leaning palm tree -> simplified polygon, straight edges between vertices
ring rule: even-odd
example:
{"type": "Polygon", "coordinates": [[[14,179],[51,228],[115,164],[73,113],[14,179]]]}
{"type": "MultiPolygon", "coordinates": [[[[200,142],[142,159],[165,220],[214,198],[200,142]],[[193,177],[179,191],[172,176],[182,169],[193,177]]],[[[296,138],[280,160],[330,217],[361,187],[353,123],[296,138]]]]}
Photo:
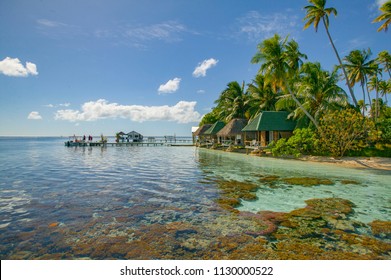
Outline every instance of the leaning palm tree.
{"type": "MultiPolygon", "coordinates": [[[[295,84],[297,94],[303,105],[308,111],[312,115],[318,120],[329,111],[344,108],[348,105],[346,94],[342,88],[338,86],[338,78],[337,69],[330,73],[321,69],[320,63],[306,63],[301,67],[300,74],[300,79],[295,84]]],[[[277,109],[287,109],[291,108],[292,104],[290,97],[286,95],[279,99],[276,105],[277,109]]],[[[303,112],[297,107],[291,114],[296,119],[302,119],[304,116],[303,112]]]]}
{"type": "Polygon", "coordinates": [[[301,58],[307,57],[305,55],[300,53],[296,47],[296,53],[292,54],[292,46],[297,45],[292,39],[288,44],[288,37],[283,39],[277,34],[270,38],[265,40],[257,46],[258,50],[250,62],[255,63],[262,63],[259,71],[265,76],[265,80],[267,84],[270,84],[276,93],[279,89],[288,93],[294,101],[316,127],[318,130],[319,128],[318,122],[315,119],[303,106],[292,91],[292,82],[298,75],[298,67],[301,63],[301,58]]]}
{"type": "Polygon", "coordinates": [[[384,23],[379,27],[377,31],[379,32],[383,30],[386,31],[388,30],[388,27],[391,22],[391,1],[388,1],[384,3],[379,9],[382,13],[381,15],[376,18],[372,23],[384,21],[384,23]]]}
{"type": "Polygon", "coordinates": [[[391,56],[388,51],[384,50],[385,51],[382,51],[378,54],[377,61],[379,64],[383,66],[383,70],[387,72],[388,72],[389,77],[391,78],[391,56]]]}
{"type": "Polygon", "coordinates": [[[324,26],[330,42],[338,60],[340,66],[343,72],[350,94],[355,106],[358,106],[357,101],[352,88],[350,85],[346,71],[343,66],[342,61],[336,48],[333,41],[329,31],[329,14],[333,14],[337,17],[337,10],[334,8],[325,8],[326,0],[309,0],[309,2],[314,5],[309,5],[305,7],[307,13],[304,19],[307,21],[304,26],[304,29],[306,29],[313,24],[316,32],[317,32],[319,23],[322,20],[324,26]]]}
{"type": "Polygon", "coordinates": [[[221,118],[228,122],[234,118],[245,118],[248,107],[246,101],[248,97],[247,93],[244,89],[244,81],[241,86],[237,81],[233,81],[227,84],[226,89],[222,91],[219,97],[215,102],[217,104],[217,108],[220,119],[221,118]]]}
{"type": "MultiPolygon", "coordinates": [[[[365,86],[367,83],[368,76],[373,75],[376,70],[374,65],[374,60],[370,60],[371,53],[370,49],[366,50],[354,50],[349,53],[344,59],[345,62],[344,65],[348,73],[349,85],[353,87],[356,83],[360,82],[361,87],[363,92],[363,99],[365,104],[365,86]]],[[[370,97],[367,91],[370,107],[372,106],[370,97]]],[[[363,113],[364,116],[364,110],[363,113]]]]}

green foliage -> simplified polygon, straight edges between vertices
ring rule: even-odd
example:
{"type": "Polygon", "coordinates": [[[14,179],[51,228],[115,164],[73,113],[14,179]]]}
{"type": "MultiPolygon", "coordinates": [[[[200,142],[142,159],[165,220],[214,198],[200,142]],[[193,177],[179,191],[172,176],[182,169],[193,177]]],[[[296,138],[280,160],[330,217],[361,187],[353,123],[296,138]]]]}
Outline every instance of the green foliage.
{"type": "Polygon", "coordinates": [[[376,124],[376,127],[378,131],[378,142],[382,143],[386,143],[390,144],[391,142],[391,118],[387,118],[389,119],[384,119],[380,121],[376,124]]]}
{"type": "Polygon", "coordinates": [[[293,136],[288,139],[282,138],[275,143],[272,148],[272,152],[273,156],[291,156],[298,157],[303,154],[310,154],[314,152],[318,142],[316,135],[314,131],[308,128],[304,128],[302,129],[297,129],[293,132],[293,136]]]}
{"type": "Polygon", "coordinates": [[[322,152],[326,152],[335,157],[339,158],[345,155],[348,150],[358,150],[362,149],[368,145],[369,134],[374,132],[374,123],[360,114],[360,113],[353,109],[346,109],[344,110],[330,112],[322,117],[320,121],[320,136],[319,146],[322,152]]]}
{"type": "Polygon", "coordinates": [[[391,157],[391,144],[377,144],[374,146],[366,147],[360,150],[353,151],[349,151],[345,154],[348,156],[359,156],[364,157],[362,156],[369,157],[391,157]]]}
{"type": "Polygon", "coordinates": [[[244,89],[245,83],[243,82],[241,86],[237,81],[233,81],[227,84],[226,89],[221,92],[219,98],[215,102],[217,105],[215,109],[216,113],[219,118],[219,120],[223,120],[227,122],[235,118],[246,118],[246,112],[248,111],[249,107],[247,100],[248,100],[249,96],[248,92],[244,89]]]}
{"type": "Polygon", "coordinates": [[[213,124],[219,120],[219,118],[218,118],[215,110],[212,110],[212,112],[210,112],[204,115],[200,123],[199,122],[199,126],[201,126],[205,124],[213,124]]]}

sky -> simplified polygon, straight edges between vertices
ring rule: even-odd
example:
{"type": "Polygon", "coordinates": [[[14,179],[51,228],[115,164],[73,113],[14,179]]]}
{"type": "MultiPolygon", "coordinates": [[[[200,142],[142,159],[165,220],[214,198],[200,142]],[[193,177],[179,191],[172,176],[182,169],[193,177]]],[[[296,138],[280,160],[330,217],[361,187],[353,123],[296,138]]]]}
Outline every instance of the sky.
{"type": "MultiPolygon", "coordinates": [[[[0,0],[0,136],[40,136],[103,135],[111,136],[120,131],[129,132],[134,130],[146,136],[160,136],[167,135],[190,136],[192,127],[197,126],[202,116],[210,111],[219,95],[231,81],[250,83],[258,72],[260,65],[250,63],[259,43],[277,33],[295,40],[311,62],[320,62],[324,70],[331,70],[337,61],[323,27],[316,32],[313,27],[303,30],[306,0],[192,0],[0,0]]],[[[371,49],[374,57],[382,50],[390,51],[391,32],[376,32],[380,24],[371,23],[379,14],[378,7],[386,0],[328,0],[326,6],[337,8],[338,17],[330,16],[330,31],[340,55],[344,56],[354,49],[371,49]]],[[[355,93],[360,100],[360,90],[356,87],[355,93]]]]}

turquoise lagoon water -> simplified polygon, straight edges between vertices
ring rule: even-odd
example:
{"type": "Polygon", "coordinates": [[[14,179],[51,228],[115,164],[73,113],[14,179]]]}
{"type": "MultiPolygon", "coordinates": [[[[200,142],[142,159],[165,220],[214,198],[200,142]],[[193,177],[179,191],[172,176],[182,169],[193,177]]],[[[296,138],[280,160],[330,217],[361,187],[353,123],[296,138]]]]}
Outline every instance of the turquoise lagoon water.
{"type": "Polygon", "coordinates": [[[287,212],[306,206],[305,200],[313,198],[323,198],[334,197],[343,198],[351,201],[356,205],[353,217],[362,222],[367,223],[376,219],[381,220],[391,220],[391,171],[348,168],[321,163],[303,162],[296,160],[252,157],[250,156],[243,158],[243,155],[231,154],[225,154],[219,155],[213,154],[211,161],[216,161],[207,168],[216,175],[229,180],[246,181],[255,183],[260,186],[256,194],[258,199],[254,201],[248,201],[242,200],[238,210],[251,212],[266,211],[287,212]],[[313,178],[328,179],[332,181],[334,185],[319,185],[312,187],[304,187],[281,182],[276,184],[271,188],[267,182],[263,183],[259,180],[260,176],[278,176],[282,178],[303,178],[308,177],[313,178]],[[346,184],[346,180],[354,181],[354,183],[346,184]]]}
{"type": "MultiPolygon", "coordinates": [[[[141,232],[145,234],[156,229],[156,225],[168,225],[178,223],[201,227],[207,232],[197,232],[191,229],[178,230],[174,237],[181,241],[182,251],[184,239],[197,233],[199,246],[205,246],[221,236],[239,235],[245,233],[246,225],[234,225],[224,217],[231,215],[215,202],[221,192],[216,184],[217,180],[233,180],[258,184],[257,201],[243,201],[238,209],[243,212],[256,212],[264,210],[287,212],[305,206],[305,200],[312,198],[337,197],[348,199],[356,205],[353,219],[366,223],[376,220],[391,221],[391,171],[352,169],[313,163],[257,157],[200,149],[193,147],[64,147],[64,138],[18,138],[2,137],[0,143],[0,259],[15,258],[70,258],[74,257],[109,258],[123,258],[131,255],[111,253],[77,253],[78,244],[89,244],[90,247],[111,237],[128,237],[141,232]],[[330,178],[335,185],[305,187],[278,183],[277,187],[271,188],[259,180],[260,176],[276,175],[281,178],[302,177],[330,178]],[[354,180],[359,184],[342,184],[342,180],[354,180]]],[[[182,257],[174,252],[171,258],[182,257]]]]}

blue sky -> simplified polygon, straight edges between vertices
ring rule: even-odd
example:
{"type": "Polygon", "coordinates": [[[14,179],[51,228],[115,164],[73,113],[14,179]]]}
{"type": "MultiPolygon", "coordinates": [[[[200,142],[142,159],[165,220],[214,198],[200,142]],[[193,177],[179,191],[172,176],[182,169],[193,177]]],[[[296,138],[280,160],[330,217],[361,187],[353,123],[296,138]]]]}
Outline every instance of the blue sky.
{"type": "MultiPolygon", "coordinates": [[[[322,25],[316,34],[312,28],[303,31],[304,6],[309,3],[305,0],[286,1],[252,0],[93,0],[0,0],[0,135],[41,135],[66,136],[75,134],[112,135],[116,132],[136,130],[144,135],[191,135],[191,127],[197,125],[202,115],[210,111],[219,95],[230,81],[250,83],[256,74],[260,65],[252,65],[250,61],[261,41],[278,33],[283,36],[289,35],[299,43],[301,51],[308,55],[308,61],[320,61],[324,69],[330,70],[337,62],[322,25]]],[[[370,23],[378,14],[378,6],[383,0],[355,0],[345,1],[329,0],[327,6],[336,7],[339,16],[330,18],[330,31],[342,57],[354,49],[371,48],[374,57],[382,50],[390,51],[391,33],[375,32],[380,25],[370,23]]],[[[358,88],[354,91],[359,98],[361,93],[358,88]]]]}

